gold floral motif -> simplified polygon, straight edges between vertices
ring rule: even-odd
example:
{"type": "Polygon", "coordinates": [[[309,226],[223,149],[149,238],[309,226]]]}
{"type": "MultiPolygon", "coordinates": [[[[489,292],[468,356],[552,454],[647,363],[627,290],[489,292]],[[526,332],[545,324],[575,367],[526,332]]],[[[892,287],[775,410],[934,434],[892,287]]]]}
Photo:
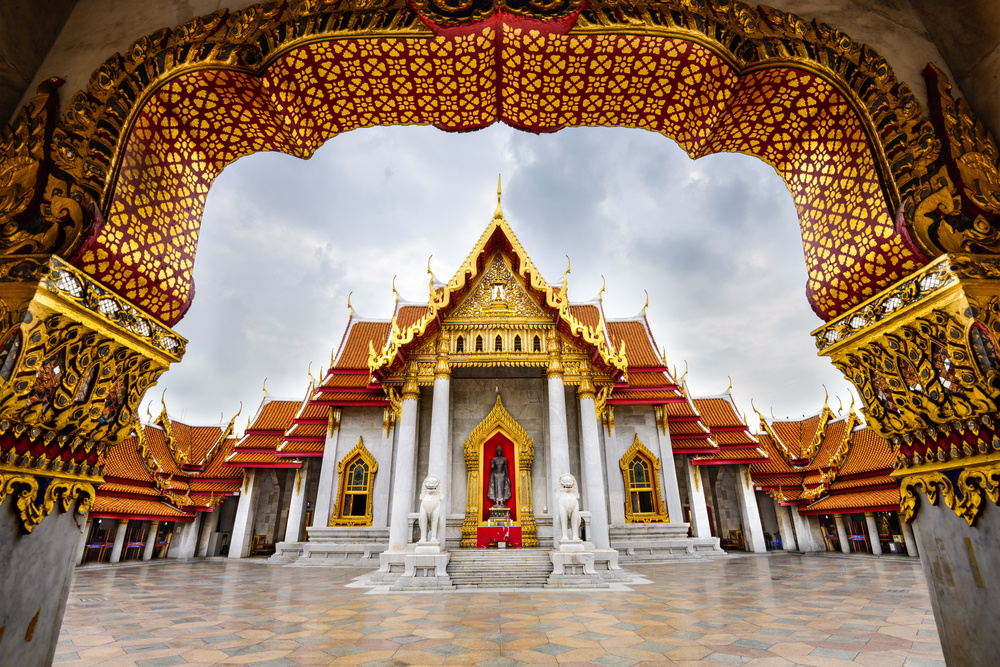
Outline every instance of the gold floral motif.
{"type": "Polygon", "coordinates": [[[83,515],[90,510],[96,498],[96,492],[93,484],[72,479],[40,477],[18,471],[11,472],[0,466],[0,504],[10,494],[16,494],[16,505],[22,526],[27,533],[31,533],[36,526],[58,506],[65,512],[76,504],[75,512],[83,515]],[[39,497],[40,488],[44,488],[43,494],[39,497]]]}
{"type": "Polygon", "coordinates": [[[940,494],[946,505],[971,526],[980,513],[984,497],[995,504],[1000,504],[1000,463],[989,466],[979,466],[962,470],[957,479],[957,489],[948,476],[940,472],[923,472],[904,477],[900,484],[901,497],[900,510],[902,518],[908,522],[912,522],[918,509],[919,503],[916,491],[922,491],[932,505],[936,505],[940,494]]]}

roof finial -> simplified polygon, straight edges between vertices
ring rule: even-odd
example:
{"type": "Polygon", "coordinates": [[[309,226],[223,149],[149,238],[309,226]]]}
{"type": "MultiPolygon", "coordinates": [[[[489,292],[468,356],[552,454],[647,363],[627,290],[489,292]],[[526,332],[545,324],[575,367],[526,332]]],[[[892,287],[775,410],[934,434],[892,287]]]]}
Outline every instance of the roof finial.
{"type": "Polygon", "coordinates": [[[347,307],[349,308],[350,312],[350,318],[353,319],[355,312],[351,303],[351,296],[354,292],[350,292],[348,296],[347,303],[347,307]]]}
{"type": "Polygon", "coordinates": [[[733,384],[731,376],[728,376],[729,381],[729,385],[727,389],[727,394],[728,392],[731,396],[731,392],[733,385],[733,384]]]}
{"type": "Polygon", "coordinates": [[[263,382],[263,386],[262,387],[264,395],[265,400],[267,396],[267,394],[266,384],[267,378],[266,377],[263,382]]]}
{"type": "Polygon", "coordinates": [[[494,220],[500,220],[504,218],[503,213],[501,207],[501,175],[498,173],[497,203],[497,205],[493,217],[494,220]]]}
{"type": "Polygon", "coordinates": [[[837,396],[839,405],[838,410],[838,415],[842,414],[843,408],[841,397],[837,396]]]}
{"type": "Polygon", "coordinates": [[[773,405],[770,410],[772,418],[772,419],[776,419],[776,418],[773,412],[773,405]]]}
{"type": "Polygon", "coordinates": [[[571,262],[570,257],[566,254],[567,262],[567,268],[563,276],[563,287],[565,288],[567,284],[567,277],[571,272],[571,262]]]}
{"type": "Polygon", "coordinates": [[[427,265],[427,272],[431,277],[432,284],[433,286],[433,281],[437,279],[436,278],[431,268],[430,262],[433,255],[429,255],[427,265]]]}
{"type": "Polygon", "coordinates": [[[224,419],[224,411],[220,411],[220,420],[219,424],[221,425],[224,419]]]}
{"type": "Polygon", "coordinates": [[[642,310],[643,316],[645,319],[646,315],[646,310],[649,304],[649,299],[648,292],[649,291],[645,290],[644,291],[646,295],[646,300],[642,310]]]}
{"type": "Polygon", "coordinates": [[[307,372],[308,376],[310,377],[311,385],[314,386],[315,384],[315,379],[311,372],[311,362],[312,364],[311,360],[308,365],[307,372]]]}
{"type": "Polygon", "coordinates": [[[397,302],[399,301],[400,297],[400,295],[395,286],[396,275],[395,274],[392,280],[392,291],[394,292],[397,302]]]}
{"type": "Polygon", "coordinates": [[[240,401],[240,406],[237,413],[233,416],[233,421],[241,414],[243,405],[242,401],[240,401]]]}
{"type": "Polygon", "coordinates": [[[606,288],[606,278],[602,273],[602,287],[598,295],[600,304],[603,304],[603,294],[606,288]]]}
{"type": "Polygon", "coordinates": [[[824,407],[828,407],[828,397],[829,399],[828,391],[825,385],[826,384],[821,385],[823,386],[825,392],[824,407]]]}

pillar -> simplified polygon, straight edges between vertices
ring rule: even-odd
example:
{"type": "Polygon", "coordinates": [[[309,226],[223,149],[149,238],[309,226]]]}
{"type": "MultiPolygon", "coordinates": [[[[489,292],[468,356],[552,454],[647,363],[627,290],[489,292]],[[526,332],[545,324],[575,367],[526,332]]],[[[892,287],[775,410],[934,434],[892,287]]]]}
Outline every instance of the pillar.
{"type": "Polygon", "coordinates": [[[840,545],[841,552],[845,553],[850,553],[850,546],[847,533],[842,514],[835,514],[834,519],[840,545]]]}
{"type": "Polygon", "coordinates": [[[336,494],[338,447],[342,409],[331,407],[328,419],[329,423],[325,440],[315,506],[312,521],[312,527],[324,528],[328,526],[330,520],[336,494]]]}
{"type": "Polygon", "coordinates": [[[657,432],[659,444],[659,454],[661,465],[663,492],[670,523],[683,523],[683,508],[677,481],[677,474],[670,435],[667,426],[666,406],[659,406],[657,417],[657,432]]]}
{"type": "Polygon", "coordinates": [[[578,390],[583,461],[582,468],[586,471],[585,480],[587,491],[588,509],[591,513],[590,529],[587,536],[597,549],[610,549],[609,530],[605,485],[605,476],[601,457],[594,389],[588,364],[584,371],[583,367],[581,383],[578,390]]]}
{"type": "Polygon", "coordinates": [[[392,480],[393,443],[394,433],[396,426],[396,415],[392,407],[385,407],[383,413],[383,429],[378,451],[375,455],[377,460],[386,462],[383,473],[377,473],[374,480],[373,494],[373,506],[372,527],[383,528],[388,527],[390,502],[390,484],[392,480]]]}
{"type": "Polygon", "coordinates": [[[301,468],[297,470],[290,499],[284,538],[284,542],[299,542],[302,538],[306,507],[306,495],[310,465],[310,460],[305,458],[301,468]]]}
{"type": "Polygon", "coordinates": [[[790,510],[798,541],[799,550],[803,552],[820,551],[825,551],[826,549],[821,527],[816,516],[805,516],[800,514],[798,506],[791,506],[790,510]]]}
{"type": "Polygon", "coordinates": [[[686,464],[688,479],[688,488],[690,507],[691,530],[694,537],[712,537],[705,495],[705,490],[701,475],[700,468],[692,463],[691,459],[687,459],[686,464]]]}
{"type": "Polygon", "coordinates": [[[798,549],[793,524],[788,507],[782,505],[776,499],[775,504],[776,514],[779,525],[783,550],[788,551],[794,551],[798,549]]]}
{"type": "Polygon", "coordinates": [[[867,511],[864,515],[873,554],[876,555],[882,555],[881,545],[879,539],[878,527],[873,513],[867,511]]]}
{"type": "Polygon", "coordinates": [[[255,516],[257,496],[259,491],[256,469],[249,468],[244,471],[245,478],[242,491],[239,498],[229,550],[228,558],[244,558],[250,555],[253,528],[255,516]]]}
{"type": "Polygon", "coordinates": [[[551,462],[549,483],[550,487],[549,509],[553,519],[554,544],[558,547],[561,530],[558,518],[559,477],[570,472],[568,434],[562,364],[561,359],[561,346],[559,335],[554,329],[547,334],[547,348],[549,356],[549,362],[547,370],[548,383],[547,387],[549,439],[549,457],[551,462]]]}
{"type": "MultiPolygon", "coordinates": [[[[438,335],[437,350],[437,358],[433,388],[427,474],[438,477],[442,494],[442,522],[450,509],[449,492],[450,473],[449,468],[450,402],[450,369],[448,358],[450,338],[446,332],[442,331],[438,335]]],[[[438,538],[443,546],[445,540],[444,525],[439,526],[438,538]]],[[[516,475],[516,470],[510,470],[511,475],[516,475]]]]}
{"type": "Polygon", "coordinates": [[[115,538],[109,560],[110,563],[115,563],[120,561],[123,552],[128,523],[128,519],[120,519],[117,524],[115,538]]]}
{"type": "Polygon", "coordinates": [[[607,434],[605,444],[605,460],[606,470],[611,472],[607,476],[608,488],[609,520],[612,526],[622,526],[626,524],[624,489],[624,481],[621,474],[615,474],[615,470],[619,470],[619,451],[614,416],[614,406],[609,405],[605,407],[604,424],[607,434]]]}
{"type": "Polygon", "coordinates": [[[201,512],[197,512],[193,521],[185,523],[177,523],[175,529],[174,534],[167,552],[168,557],[186,561],[195,557],[199,534],[203,518],[201,512]]]}
{"type": "Polygon", "coordinates": [[[86,556],[89,537],[92,529],[93,523],[93,519],[88,519],[84,525],[83,534],[77,549],[77,555],[75,563],[77,564],[81,564],[86,556]]]}
{"type": "Polygon", "coordinates": [[[736,484],[744,532],[744,542],[751,552],[758,553],[766,553],[767,549],[761,520],[754,488],[748,465],[738,465],[736,484]]]}
{"type": "Polygon", "coordinates": [[[901,516],[899,519],[902,535],[905,543],[907,555],[911,557],[919,557],[919,553],[913,531],[909,523],[907,523],[901,516]]]}
{"type": "Polygon", "coordinates": [[[212,511],[204,515],[202,519],[196,551],[196,556],[202,558],[207,557],[212,534],[216,531],[219,514],[219,506],[216,506],[212,511]]]}
{"type": "Polygon", "coordinates": [[[411,364],[407,369],[406,380],[402,390],[402,396],[395,464],[393,472],[393,488],[389,532],[389,551],[402,551],[407,544],[409,528],[408,515],[412,509],[413,502],[414,468],[417,440],[417,430],[419,391],[416,381],[416,367],[411,364]]]}
{"type": "Polygon", "coordinates": [[[160,521],[151,521],[147,535],[142,556],[142,561],[148,561],[152,559],[154,549],[159,525],[160,521]]]}

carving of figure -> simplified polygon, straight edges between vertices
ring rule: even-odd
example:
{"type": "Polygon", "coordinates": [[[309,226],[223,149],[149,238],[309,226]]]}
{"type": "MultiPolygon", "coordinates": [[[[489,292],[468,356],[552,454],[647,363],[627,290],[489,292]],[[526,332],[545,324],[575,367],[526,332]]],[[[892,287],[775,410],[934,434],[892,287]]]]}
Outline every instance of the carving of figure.
{"type": "Polygon", "coordinates": [[[561,541],[568,541],[578,539],[580,525],[579,502],[580,495],[575,478],[571,474],[565,473],[559,479],[558,509],[561,522],[561,541]]]}
{"type": "Polygon", "coordinates": [[[420,532],[420,543],[438,542],[438,530],[441,513],[441,507],[443,500],[443,492],[440,479],[434,475],[428,475],[424,480],[420,497],[420,510],[418,520],[420,532]]]}
{"type": "Polygon", "coordinates": [[[489,484],[487,491],[487,498],[494,502],[494,506],[504,505],[511,496],[511,485],[508,470],[508,461],[503,455],[502,446],[498,445],[496,449],[496,456],[491,460],[489,484]]]}

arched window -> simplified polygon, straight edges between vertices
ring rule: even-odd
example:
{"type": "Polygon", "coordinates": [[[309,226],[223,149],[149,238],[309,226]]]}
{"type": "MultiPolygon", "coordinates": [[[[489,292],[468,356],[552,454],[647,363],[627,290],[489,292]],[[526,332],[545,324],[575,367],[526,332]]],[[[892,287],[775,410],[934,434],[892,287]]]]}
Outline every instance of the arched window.
{"type": "Polygon", "coordinates": [[[502,339],[500,335],[496,335],[494,343],[494,350],[498,352],[502,351],[503,349],[502,339]]]}
{"type": "Polygon", "coordinates": [[[522,352],[522,344],[520,335],[516,335],[514,341],[514,348],[513,348],[515,352],[522,352]]]}
{"type": "Polygon", "coordinates": [[[625,506],[626,520],[630,523],[652,523],[669,522],[659,483],[660,462],[641,442],[636,434],[634,443],[620,461],[626,493],[625,506]]]}
{"type": "Polygon", "coordinates": [[[464,352],[464,336],[458,336],[456,344],[456,352],[464,352]]]}
{"type": "Polygon", "coordinates": [[[541,352],[541,344],[539,336],[535,334],[533,341],[533,352],[541,352]]]}
{"type": "Polygon", "coordinates": [[[478,335],[476,339],[475,351],[480,352],[484,351],[483,340],[481,335],[478,335]]]}
{"type": "Polygon", "coordinates": [[[338,502],[329,520],[329,526],[360,525],[372,525],[372,493],[375,474],[379,465],[364,446],[360,437],[358,443],[338,464],[339,486],[338,502]]]}

